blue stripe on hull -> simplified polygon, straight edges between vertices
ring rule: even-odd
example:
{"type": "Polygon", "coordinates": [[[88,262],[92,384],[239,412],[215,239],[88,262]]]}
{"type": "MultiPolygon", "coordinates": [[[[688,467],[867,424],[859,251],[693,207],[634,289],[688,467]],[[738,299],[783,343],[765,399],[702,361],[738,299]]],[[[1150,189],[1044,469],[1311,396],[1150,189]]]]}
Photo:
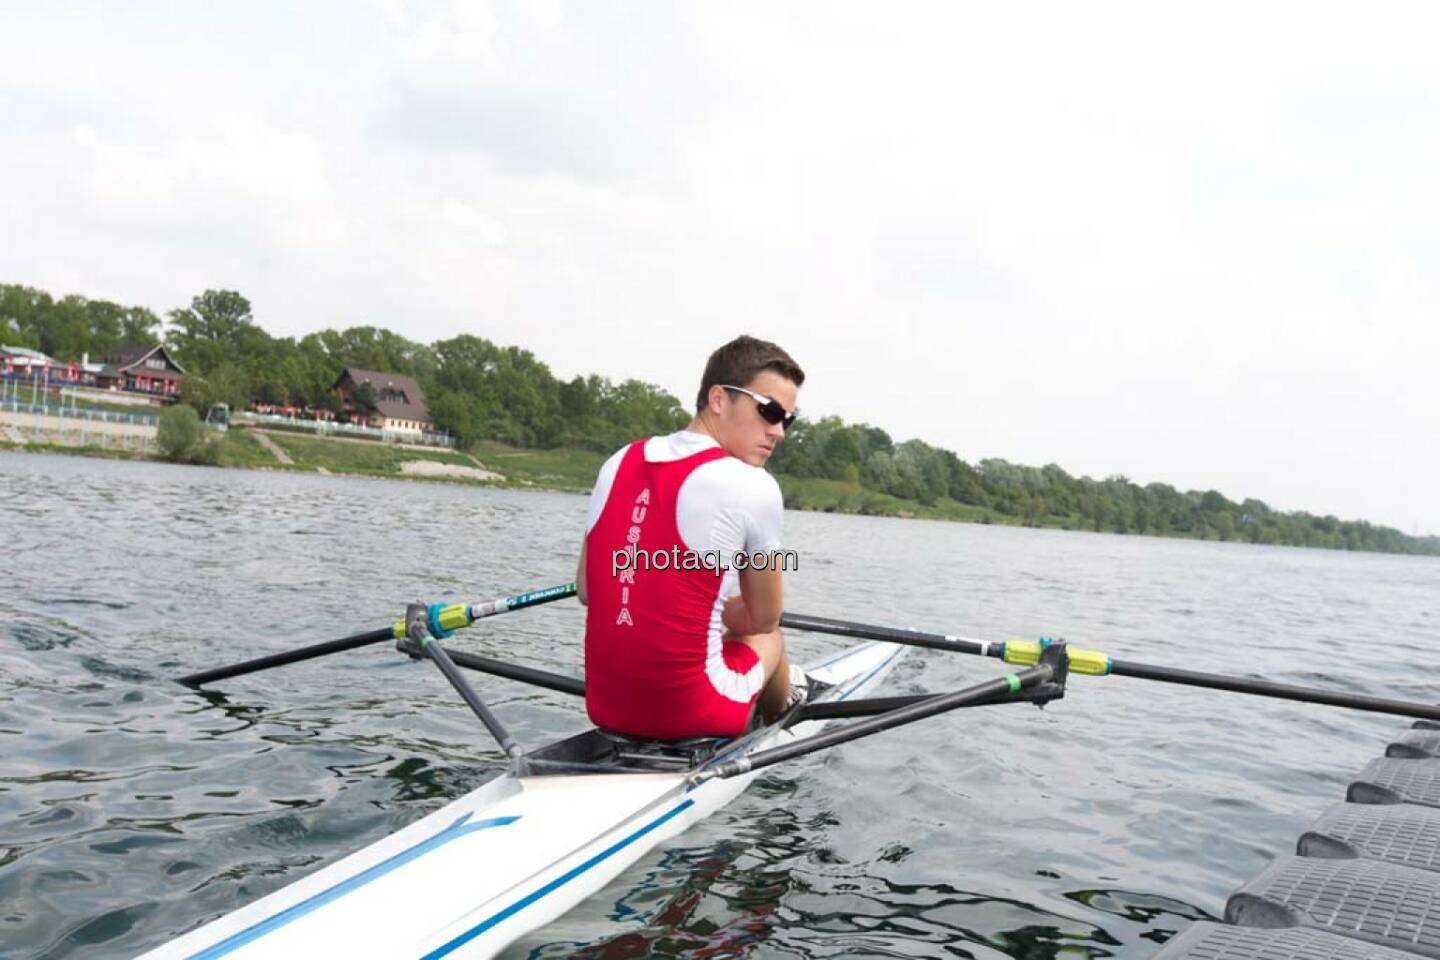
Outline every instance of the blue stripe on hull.
{"type": "MultiPolygon", "coordinates": [[[[499,817],[468,823],[471,813],[466,813],[435,835],[331,887],[191,956],[191,960],[209,960],[224,956],[322,907],[421,856],[454,840],[480,830],[508,825],[518,820],[518,816],[499,817]]],[[[666,812],[530,894],[491,915],[426,955],[424,960],[447,956],[467,943],[572,881],[693,806],[694,799],[686,799],[666,812]]],[[[898,648],[860,678],[851,682],[837,700],[844,700],[893,662],[902,649],[898,648]]],[[[821,667],[830,665],[854,653],[849,651],[824,662],[821,667]]]]}
{"type": "Polygon", "coordinates": [[[436,834],[331,887],[192,955],[190,960],[209,960],[224,956],[318,909],[441,846],[477,831],[508,825],[521,818],[516,816],[490,818],[469,823],[470,813],[465,813],[436,834]]]}
{"type": "MultiPolygon", "coordinates": [[[[425,956],[421,960],[433,960],[447,955],[596,866],[624,848],[662,825],[693,805],[693,799],[687,799],[598,854],[518,901],[493,914],[425,956]]],[[[864,675],[850,683],[838,700],[842,700],[863,686],[873,677],[892,663],[904,648],[897,647],[892,653],[864,675]]],[[[828,661],[826,665],[836,662],[854,651],[850,651],[828,661]]]]}
{"type": "Polygon", "coordinates": [[[686,799],[656,819],[641,827],[604,850],[528,895],[485,919],[431,952],[424,955],[423,960],[431,960],[445,956],[594,867],[694,805],[694,800],[686,799]]]}

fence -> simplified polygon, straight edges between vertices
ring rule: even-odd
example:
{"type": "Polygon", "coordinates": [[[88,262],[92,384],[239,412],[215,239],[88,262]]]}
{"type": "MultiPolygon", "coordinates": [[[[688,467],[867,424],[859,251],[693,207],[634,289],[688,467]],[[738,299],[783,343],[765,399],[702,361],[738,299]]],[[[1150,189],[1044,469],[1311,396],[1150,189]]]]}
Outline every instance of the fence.
{"type": "Polygon", "coordinates": [[[323,420],[311,420],[245,411],[230,413],[229,422],[235,424],[245,424],[269,428],[313,433],[319,436],[347,436],[389,443],[405,443],[450,448],[455,446],[454,438],[444,433],[412,433],[323,420]]]}
{"type": "Polygon", "coordinates": [[[155,450],[158,433],[156,416],[129,414],[17,402],[14,398],[0,399],[0,440],[23,444],[34,443],[73,447],[100,447],[110,449],[121,449],[149,453],[155,450]]]}
{"type": "Polygon", "coordinates": [[[0,397],[0,411],[12,413],[25,413],[43,416],[60,417],[108,423],[128,424],[154,427],[158,426],[158,417],[154,415],[121,413],[102,410],[73,407],[43,403],[31,403],[20,401],[13,397],[0,397]]]}

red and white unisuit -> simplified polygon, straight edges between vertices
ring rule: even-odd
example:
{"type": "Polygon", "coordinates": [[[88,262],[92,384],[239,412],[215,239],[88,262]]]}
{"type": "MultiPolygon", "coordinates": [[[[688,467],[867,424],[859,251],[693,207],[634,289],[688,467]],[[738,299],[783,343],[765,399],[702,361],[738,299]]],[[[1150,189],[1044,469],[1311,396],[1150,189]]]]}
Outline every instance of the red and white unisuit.
{"type": "Polygon", "coordinates": [[[739,591],[737,570],[646,569],[643,560],[630,570],[614,571],[613,552],[633,547],[649,554],[717,551],[726,561],[737,551],[769,551],[779,548],[783,504],[778,486],[769,473],[729,456],[707,435],[684,431],[630,444],[610,458],[601,469],[591,501],[586,546],[587,603],[585,649],[586,704],[591,721],[604,729],[636,736],[669,739],[711,735],[732,736],[744,731],[763,682],[763,668],[752,648],[726,639],[721,617],[725,599],[739,591]]]}

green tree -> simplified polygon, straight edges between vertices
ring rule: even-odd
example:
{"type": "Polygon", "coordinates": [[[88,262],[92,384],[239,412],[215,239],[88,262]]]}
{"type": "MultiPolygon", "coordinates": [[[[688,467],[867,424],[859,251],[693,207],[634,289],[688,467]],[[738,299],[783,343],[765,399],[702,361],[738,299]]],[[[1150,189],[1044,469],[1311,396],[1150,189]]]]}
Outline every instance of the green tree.
{"type": "Polygon", "coordinates": [[[205,375],[189,374],[182,380],[182,400],[197,411],[206,412],[216,404],[226,404],[233,410],[245,410],[249,405],[252,394],[252,387],[247,373],[236,364],[227,362],[217,366],[205,375]]]}
{"type": "Polygon", "coordinates": [[[225,290],[208,290],[192,299],[190,307],[170,311],[171,338],[178,359],[191,375],[206,375],[226,363],[237,363],[245,356],[254,354],[270,338],[254,324],[250,302],[238,292],[225,290]]]}
{"type": "Polygon", "coordinates": [[[168,461],[183,463],[215,463],[218,445],[207,436],[207,432],[194,408],[185,404],[176,404],[163,411],[160,416],[157,432],[157,442],[161,456],[168,461]]]}

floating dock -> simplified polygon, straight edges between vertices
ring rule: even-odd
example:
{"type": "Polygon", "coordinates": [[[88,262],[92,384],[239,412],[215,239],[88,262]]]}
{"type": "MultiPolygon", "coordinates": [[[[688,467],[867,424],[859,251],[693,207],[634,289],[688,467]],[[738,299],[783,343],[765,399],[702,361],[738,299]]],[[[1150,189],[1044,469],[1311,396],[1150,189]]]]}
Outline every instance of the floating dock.
{"type": "Polygon", "coordinates": [[[1298,840],[1295,855],[1278,858],[1228,899],[1223,923],[1197,922],[1168,942],[1155,960],[1405,960],[1420,957],[1440,959],[1440,724],[1420,720],[1360,772],[1348,788],[1345,801],[1329,807],[1298,840]]]}

